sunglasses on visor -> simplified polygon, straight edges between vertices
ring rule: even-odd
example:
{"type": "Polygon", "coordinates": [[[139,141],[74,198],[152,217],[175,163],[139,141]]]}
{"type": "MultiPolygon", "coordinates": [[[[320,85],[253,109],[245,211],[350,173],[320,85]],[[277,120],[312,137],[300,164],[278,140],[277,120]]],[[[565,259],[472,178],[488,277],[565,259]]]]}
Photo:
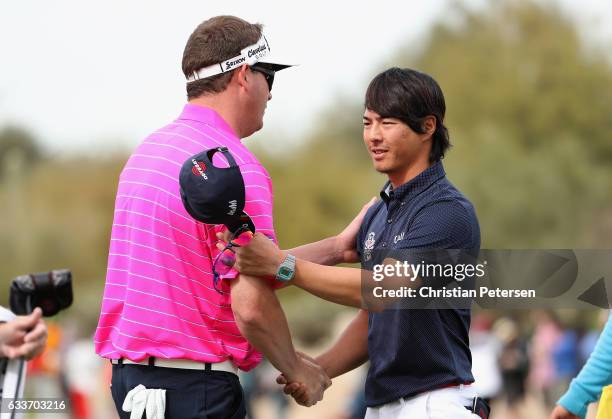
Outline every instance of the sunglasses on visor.
{"type": "Polygon", "coordinates": [[[275,72],[274,70],[270,70],[270,69],[259,66],[256,64],[250,67],[252,71],[258,72],[264,75],[265,78],[269,88],[269,92],[271,92],[274,80],[275,72]]]}

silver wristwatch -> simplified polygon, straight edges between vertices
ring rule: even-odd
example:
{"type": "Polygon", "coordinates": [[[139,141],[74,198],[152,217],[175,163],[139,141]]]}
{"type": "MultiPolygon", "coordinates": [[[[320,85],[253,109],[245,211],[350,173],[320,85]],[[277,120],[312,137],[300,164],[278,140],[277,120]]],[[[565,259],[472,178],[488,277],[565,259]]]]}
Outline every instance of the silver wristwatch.
{"type": "Polygon", "coordinates": [[[295,273],[296,259],[294,255],[288,254],[279,267],[276,275],[276,279],[280,281],[287,282],[293,279],[295,273]]]}

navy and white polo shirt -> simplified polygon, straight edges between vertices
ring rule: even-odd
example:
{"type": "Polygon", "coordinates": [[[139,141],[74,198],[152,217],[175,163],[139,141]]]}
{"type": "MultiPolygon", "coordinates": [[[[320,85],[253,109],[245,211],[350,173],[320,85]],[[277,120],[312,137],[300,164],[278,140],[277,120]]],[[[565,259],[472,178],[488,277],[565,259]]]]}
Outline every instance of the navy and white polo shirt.
{"type": "MultiPolygon", "coordinates": [[[[368,348],[370,364],[365,391],[367,405],[372,407],[449,385],[473,382],[468,334],[470,322],[470,309],[393,309],[369,314],[368,348]]],[[[394,190],[388,182],[381,193],[382,200],[370,208],[361,227],[357,240],[357,247],[363,267],[383,262],[371,259],[382,258],[383,251],[397,249],[468,249],[478,251],[480,247],[480,229],[473,205],[447,180],[442,162],[437,162],[413,179],[394,190]]]]}

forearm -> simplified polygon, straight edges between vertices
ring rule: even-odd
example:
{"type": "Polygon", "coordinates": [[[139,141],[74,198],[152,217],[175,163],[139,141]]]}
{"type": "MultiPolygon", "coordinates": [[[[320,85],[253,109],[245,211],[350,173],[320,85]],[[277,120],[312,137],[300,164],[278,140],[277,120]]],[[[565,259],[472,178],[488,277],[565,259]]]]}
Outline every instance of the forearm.
{"type": "Polygon", "coordinates": [[[318,357],[317,360],[331,379],[354,369],[361,365],[368,360],[368,349],[367,345],[368,325],[368,312],[364,310],[360,310],[356,316],[330,349],[318,357]]]}
{"type": "Polygon", "coordinates": [[[349,306],[358,307],[362,307],[361,284],[361,270],[355,268],[333,267],[315,264],[299,258],[296,263],[295,277],[291,282],[295,285],[314,295],[326,300],[340,304],[349,306]]]}
{"type": "Polygon", "coordinates": [[[264,354],[274,367],[291,379],[295,376],[298,360],[292,342],[286,318],[276,295],[269,285],[257,278],[242,275],[232,281],[231,291],[232,307],[237,325],[243,336],[257,349],[264,354]]]}
{"type": "Polygon", "coordinates": [[[595,401],[598,399],[603,387],[612,381],[612,316],[610,316],[602,332],[598,342],[593,352],[590,356],[587,362],[578,375],[572,382],[568,391],[559,401],[562,406],[576,414],[584,414],[587,404],[595,401]]]}
{"type": "Polygon", "coordinates": [[[325,265],[336,265],[343,262],[343,257],[342,252],[339,248],[336,237],[331,237],[312,243],[311,243],[287,250],[287,252],[301,259],[318,264],[325,265]]]}

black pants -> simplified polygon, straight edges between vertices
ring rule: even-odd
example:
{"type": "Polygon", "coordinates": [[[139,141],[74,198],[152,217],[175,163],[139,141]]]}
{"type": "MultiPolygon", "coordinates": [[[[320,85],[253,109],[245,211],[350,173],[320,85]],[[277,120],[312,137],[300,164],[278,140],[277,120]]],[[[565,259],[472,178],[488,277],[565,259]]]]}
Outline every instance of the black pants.
{"type": "Polygon", "coordinates": [[[169,368],[128,364],[126,365],[113,365],[111,391],[120,419],[129,419],[130,413],[123,412],[121,408],[128,392],[140,384],[149,389],[166,389],[166,402],[165,419],[245,419],[246,413],[243,393],[238,377],[232,373],[220,371],[205,371],[169,368]]]}

